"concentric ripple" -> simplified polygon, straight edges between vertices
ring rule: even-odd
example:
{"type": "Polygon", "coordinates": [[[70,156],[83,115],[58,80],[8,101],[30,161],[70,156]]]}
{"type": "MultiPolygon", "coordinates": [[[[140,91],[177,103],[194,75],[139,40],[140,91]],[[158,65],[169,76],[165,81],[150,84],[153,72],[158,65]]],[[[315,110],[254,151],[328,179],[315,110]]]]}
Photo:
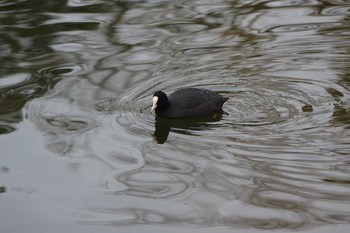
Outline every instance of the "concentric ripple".
{"type": "Polygon", "coordinates": [[[150,138],[142,143],[140,148],[144,161],[142,167],[118,173],[107,185],[110,194],[130,198],[155,199],[174,202],[174,210],[181,210],[183,203],[189,204],[180,214],[187,217],[181,218],[162,209],[144,206],[139,208],[116,208],[112,210],[131,216],[133,220],[122,219],[114,222],[115,225],[126,221],[130,224],[144,220],[149,215],[155,216],[157,223],[164,223],[206,225],[232,225],[253,224],[257,228],[294,228],[310,224],[302,215],[313,218],[315,222],[322,222],[317,212],[332,212],[338,218],[326,217],[330,222],[347,222],[346,211],[335,208],[330,210],[318,205],[328,206],[334,197],[343,202],[348,198],[348,187],[343,187],[342,182],[347,181],[342,171],[335,169],[330,172],[329,167],[339,167],[344,158],[337,156],[332,147],[342,147],[342,136],[332,128],[324,127],[331,121],[337,106],[349,100],[350,93],[341,86],[331,82],[294,77],[264,75],[245,77],[228,75],[229,71],[222,70],[219,75],[211,75],[216,69],[181,69],[174,68],[159,69],[141,83],[136,83],[117,98],[113,98],[97,103],[96,110],[110,114],[114,118],[106,118],[116,122],[111,124],[116,130],[121,128],[129,135],[140,135],[150,138]],[[159,121],[149,111],[151,96],[156,89],[171,91],[188,86],[211,89],[231,98],[224,105],[222,118],[216,121],[186,123],[169,120],[159,121]],[[262,215],[241,214],[230,210],[227,205],[235,206],[235,198],[251,207],[239,206],[243,209],[270,209],[271,219],[262,215]],[[163,141],[156,140],[155,143],[164,143],[163,147],[157,147],[151,140],[159,126],[165,127],[168,133],[163,141]],[[317,204],[306,205],[313,197],[321,199],[317,204]],[[328,189],[329,184],[340,189],[335,192],[328,189]],[[190,212],[198,209],[200,214],[195,218],[190,212]],[[145,212],[141,216],[138,211],[145,212]],[[216,220],[211,219],[215,214],[216,220]]]}

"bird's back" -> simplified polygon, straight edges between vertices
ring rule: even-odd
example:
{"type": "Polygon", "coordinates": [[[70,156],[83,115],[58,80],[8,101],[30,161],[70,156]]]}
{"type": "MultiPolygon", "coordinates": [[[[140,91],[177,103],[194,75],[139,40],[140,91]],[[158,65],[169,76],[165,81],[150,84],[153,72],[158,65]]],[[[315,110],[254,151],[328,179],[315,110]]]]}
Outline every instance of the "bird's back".
{"type": "Polygon", "coordinates": [[[228,100],[228,98],[224,97],[219,94],[209,90],[192,88],[187,88],[185,89],[181,89],[174,92],[168,96],[169,104],[167,108],[160,110],[156,109],[156,114],[161,117],[170,118],[189,118],[198,117],[209,116],[216,113],[220,111],[224,102],[228,100]]]}
{"type": "Polygon", "coordinates": [[[174,106],[174,105],[178,108],[188,109],[192,109],[197,107],[203,104],[210,103],[210,102],[221,103],[220,108],[224,102],[228,100],[227,96],[226,98],[225,98],[219,94],[209,90],[203,89],[189,88],[185,88],[187,89],[181,89],[176,91],[169,95],[168,99],[169,97],[170,104],[174,106]]]}

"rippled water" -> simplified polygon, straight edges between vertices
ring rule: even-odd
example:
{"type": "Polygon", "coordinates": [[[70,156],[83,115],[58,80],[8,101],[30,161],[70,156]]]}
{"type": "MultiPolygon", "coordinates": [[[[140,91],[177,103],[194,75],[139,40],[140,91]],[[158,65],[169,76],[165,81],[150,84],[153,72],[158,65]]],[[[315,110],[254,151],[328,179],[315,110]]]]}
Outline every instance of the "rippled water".
{"type": "Polygon", "coordinates": [[[76,232],[97,231],[162,232],[166,230],[186,232],[256,232],[261,229],[291,230],[321,232],[347,232],[350,221],[350,111],[350,3],[344,0],[224,1],[82,1],[6,1],[0,1],[0,126],[2,154],[0,162],[0,229],[5,232],[60,232],[67,229],[76,232]],[[162,89],[168,93],[183,87],[205,88],[216,91],[231,98],[225,104],[221,118],[216,120],[170,120],[157,118],[149,112],[153,91],[162,89]]]}

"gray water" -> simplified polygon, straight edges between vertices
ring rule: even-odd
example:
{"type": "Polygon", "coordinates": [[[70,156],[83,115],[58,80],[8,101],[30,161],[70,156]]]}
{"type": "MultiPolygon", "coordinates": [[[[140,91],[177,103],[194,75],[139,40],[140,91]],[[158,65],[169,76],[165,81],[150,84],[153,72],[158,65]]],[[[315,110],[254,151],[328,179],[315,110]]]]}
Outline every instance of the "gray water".
{"type": "Polygon", "coordinates": [[[0,1],[0,146],[0,232],[7,232],[229,232],[259,232],[265,230],[312,232],[348,232],[350,217],[350,4],[347,0],[219,1],[126,1],[82,0],[14,1],[0,1]],[[215,120],[189,121],[156,119],[150,112],[152,94],[158,89],[169,93],[184,86],[210,89],[231,98],[224,104],[222,118],[215,120]]]}

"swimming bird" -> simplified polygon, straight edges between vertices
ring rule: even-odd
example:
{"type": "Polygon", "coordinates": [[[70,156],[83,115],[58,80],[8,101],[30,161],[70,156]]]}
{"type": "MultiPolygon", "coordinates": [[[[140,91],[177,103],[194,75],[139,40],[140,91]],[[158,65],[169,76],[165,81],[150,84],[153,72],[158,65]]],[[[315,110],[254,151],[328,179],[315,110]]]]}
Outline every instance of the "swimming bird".
{"type": "Polygon", "coordinates": [[[212,116],[221,111],[223,105],[229,98],[212,91],[204,89],[190,88],[183,88],[185,89],[180,89],[172,93],[168,96],[162,91],[156,91],[153,96],[152,100],[153,106],[152,104],[151,112],[155,111],[156,115],[160,117],[167,118],[192,118],[199,117],[212,116]]]}

